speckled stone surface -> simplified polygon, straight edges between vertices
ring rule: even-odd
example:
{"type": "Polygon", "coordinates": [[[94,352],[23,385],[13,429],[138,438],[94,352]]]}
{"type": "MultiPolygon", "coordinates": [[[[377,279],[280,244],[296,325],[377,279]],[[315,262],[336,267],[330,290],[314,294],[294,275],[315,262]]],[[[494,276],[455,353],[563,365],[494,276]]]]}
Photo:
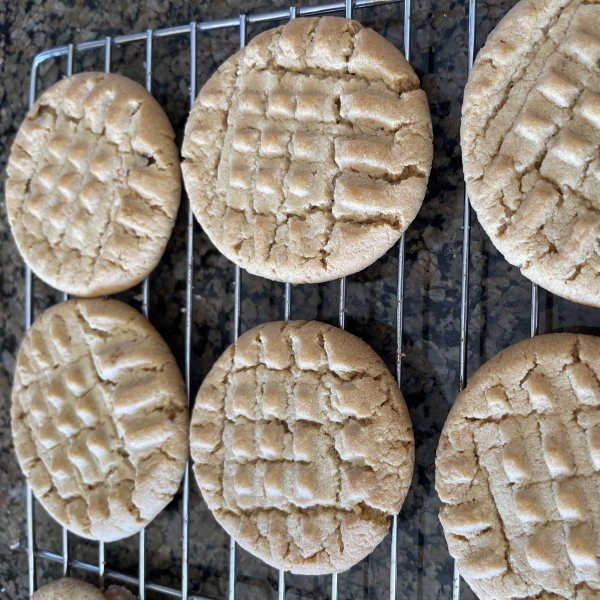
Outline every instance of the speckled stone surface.
{"type": "MultiPolygon", "coordinates": [[[[458,388],[463,185],[459,141],[461,95],[467,76],[467,3],[450,0],[412,0],[410,59],[428,95],[435,135],[435,154],[429,189],[421,212],[406,234],[406,254],[402,388],[410,410],[416,437],[416,465],[412,486],[398,520],[398,598],[432,600],[451,597],[453,562],[449,556],[437,516],[439,502],[433,486],[435,450],[440,432],[458,388]]],[[[275,10],[289,6],[280,1],[251,0],[216,2],[90,0],[7,2],[0,4],[0,164],[3,196],[6,160],[17,128],[26,113],[31,59],[41,49],[153,28],[275,10]]],[[[26,598],[28,594],[24,481],[16,461],[9,432],[10,389],[18,345],[23,333],[24,268],[11,238],[3,201],[0,211],[0,598],[26,598]]],[[[470,265],[469,374],[503,348],[529,335],[531,286],[515,268],[506,264],[474,221],[470,265]]],[[[213,363],[233,339],[233,265],[221,257],[196,224],[194,254],[193,393],[213,363]]],[[[348,279],[346,328],[372,345],[393,371],[395,365],[396,297],[398,255],[397,245],[373,266],[348,279]]],[[[190,593],[213,599],[226,598],[229,572],[228,538],[211,516],[192,481],[190,528],[190,593]]],[[[151,318],[183,366],[183,330],[185,318],[185,215],[182,211],[167,253],[151,279],[151,318]]],[[[189,103],[189,40],[184,37],[154,42],[153,92],[169,114],[180,143],[189,103]]],[[[178,588],[181,584],[181,493],[147,529],[147,580],[178,588]]],[[[366,559],[339,578],[339,598],[389,599],[391,535],[366,559]]],[[[243,274],[242,331],[267,320],[283,318],[284,286],[243,274]]],[[[540,331],[580,331],[599,334],[600,311],[570,303],[541,291],[540,331]]],[[[338,282],[293,288],[292,318],[317,319],[337,325],[338,282]]],[[[277,572],[238,548],[235,593],[238,598],[277,598],[277,572]]],[[[198,82],[199,86],[239,45],[238,29],[198,34],[198,82]]],[[[354,16],[403,48],[403,3],[357,10],[354,16]]],[[[331,577],[286,576],[287,600],[329,598],[331,577]]],[[[112,69],[144,83],[144,42],[112,50],[112,69]]],[[[137,537],[106,546],[106,568],[137,576],[137,537]]],[[[478,1],[477,49],[515,0],[478,1]]],[[[37,547],[61,553],[61,531],[36,505],[37,547]]],[[[40,66],[39,91],[66,73],[66,59],[51,59],[40,66]]],[[[97,544],[71,537],[72,558],[97,564],[97,544]]],[[[76,55],[74,70],[103,69],[103,50],[76,55]]],[[[60,300],[59,295],[38,281],[34,284],[36,312],[60,300]]],[[[37,585],[61,576],[61,565],[40,559],[37,564],[37,585]]],[[[118,296],[140,308],[141,288],[118,296]]],[[[73,575],[97,583],[96,575],[73,569],[73,575]]],[[[269,26],[248,26],[249,37],[269,26]]],[[[475,597],[463,582],[462,598],[475,597]]],[[[149,591],[148,598],[162,597],[149,591]]]]}

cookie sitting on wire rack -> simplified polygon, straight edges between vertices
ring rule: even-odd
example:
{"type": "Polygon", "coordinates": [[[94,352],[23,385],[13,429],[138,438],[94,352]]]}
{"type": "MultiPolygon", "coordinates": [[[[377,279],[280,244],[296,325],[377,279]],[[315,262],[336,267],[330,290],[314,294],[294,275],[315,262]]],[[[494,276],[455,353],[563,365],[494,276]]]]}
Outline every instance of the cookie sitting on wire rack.
{"type": "Polygon", "coordinates": [[[277,281],[308,283],[328,281],[362,270],[383,255],[399,238],[418,213],[426,191],[433,156],[432,127],[426,95],[420,88],[417,76],[400,51],[380,35],[352,20],[334,17],[297,19],[256,36],[246,47],[226,61],[204,86],[192,109],[185,131],[182,168],[186,187],[195,215],[211,240],[225,256],[253,274],[277,281]]]}
{"type": "Polygon", "coordinates": [[[594,336],[561,333],[538,336],[518,343],[502,351],[479,369],[470,379],[467,388],[459,394],[444,426],[437,451],[435,485],[442,503],[440,518],[451,555],[457,559],[459,572],[481,600],[507,600],[517,598],[563,598],[587,600],[599,597],[600,559],[598,528],[600,515],[600,339],[594,336]]]}
{"type": "Polygon", "coordinates": [[[465,91],[461,129],[461,143],[467,192],[480,222],[498,250],[529,279],[553,293],[578,303],[600,307],[600,70],[600,4],[578,0],[568,3],[557,0],[522,0],[504,18],[492,33],[474,63],[465,91]]]}
{"type": "Polygon", "coordinates": [[[112,299],[77,299],[58,304],[40,315],[26,334],[18,353],[12,397],[12,432],[18,460],[37,499],[58,522],[81,537],[108,542],[125,538],[139,532],[170,502],[177,491],[187,464],[189,419],[183,378],[166,342],[143,316],[130,306],[112,299]]]}
{"type": "Polygon", "coordinates": [[[243,334],[217,361],[200,388],[193,413],[190,438],[194,472],[205,501],[221,525],[244,548],[274,567],[298,574],[319,575],[345,571],[369,554],[384,538],[389,528],[389,516],[399,512],[410,485],[414,463],[414,438],[409,413],[398,386],[380,357],[366,343],[345,331],[319,322],[292,321],[263,324],[243,334]]]}
{"type": "Polygon", "coordinates": [[[82,73],[61,80],[40,96],[18,131],[7,167],[6,200],[8,217],[19,251],[36,275],[56,289],[80,297],[95,297],[124,291],[141,282],[155,268],[163,254],[172,231],[180,202],[181,182],[178,153],[171,124],[157,101],[141,85],[120,75],[103,73],[82,73]]]}

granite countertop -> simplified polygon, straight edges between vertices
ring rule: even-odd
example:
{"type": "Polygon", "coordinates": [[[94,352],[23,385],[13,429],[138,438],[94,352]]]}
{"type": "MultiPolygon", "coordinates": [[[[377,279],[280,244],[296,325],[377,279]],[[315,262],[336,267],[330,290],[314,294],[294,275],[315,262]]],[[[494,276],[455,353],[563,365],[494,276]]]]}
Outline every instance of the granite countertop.
{"type": "MultiPolygon", "coordinates": [[[[439,501],[433,486],[435,448],[445,419],[458,391],[463,184],[459,142],[461,95],[467,76],[467,3],[450,0],[412,0],[411,61],[428,95],[435,136],[435,155],[428,192],[422,209],[406,236],[406,255],[402,389],[410,410],[416,437],[416,465],[411,489],[398,520],[398,598],[451,598],[453,568],[437,516],[439,501]]],[[[0,424],[4,432],[0,440],[0,598],[27,598],[27,544],[24,482],[15,457],[10,434],[10,393],[17,349],[23,334],[24,267],[10,235],[3,198],[6,161],[12,141],[26,111],[32,57],[42,49],[123,33],[258,12],[267,12],[288,6],[281,1],[250,0],[219,2],[84,0],[7,2],[0,9],[0,172],[2,176],[0,210],[0,424]]],[[[496,252],[476,222],[472,227],[468,364],[469,374],[504,347],[529,336],[531,285],[496,252]]],[[[196,225],[194,289],[194,390],[233,337],[233,269],[196,225]]],[[[373,266],[348,279],[346,328],[372,345],[393,371],[395,367],[396,294],[398,254],[397,245],[373,266]]],[[[193,481],[190,502],[190,590],[207,598],[224,598],[227,593],[229,565],[228,537],[212,518],[193,481]]],[[[151,319],[183,365],[183,336],[185,296],[185,216],[182,211],[166,254],[151,280],[151,319]]],[[[188,39],[154,41],[153,92],[168,113],[180,142],[188,108],[188,39]]],[[[147,580],[178,588],[181,584],[181,493],[147,529],[147,580]]],[[[389,598],[389,558],[391,539],[389,535],[373,554],[339,578],[339,598],[389,598]]],[[[243,273],[242,331],[268,320],[283,318],[284,286],[243,273]]],[[[589,325],[599,322],[600,311],[541,293],[540,332],[572,330],[599,333],[589,325]]],[[[317,319],[337,325],[338,282],[293,287],[292,318],[317,319]]],[[[277,598],[277,572],[238,548],[236,576],[238,598],[277,598]]],[[[198,35],[199,86],[238,46],[238,31],[234,29],[198,35]]],[[[364,8],[354,16],[403,48],[403,4],[364,8]]],[[[329,598],[332,578],[287,576],[288,600],[329,598]]],[[[144,43],[113,49],[112,69],[144,82],[144,43]]],[[[138,536],[106,547],[107,567],[136,576],[138,536]]],[[[477,48],[515,0],[491,0],[478,2],[477,48]]],[[[61,553],[60,530],[38,505],[36,513],[38,547],[61,553]]],[[[65,59],[46,61],[40,69],[40,91],[65,74],[65,59]]],[[[97,544],[72,538],[72,557],[97,564],[97,544]]],[[[36,281],[34,309],[38,312],[61,299],[55,291],[36,281]]],[[[103,53],[76,54],[75,71],[103,69],[103,53]]],[[[61,576],[61,565],[39,560],[38,585],[61,576]]],[[[140,308],[140,288],[118,296],[140,308]]],[[[95,576],[78,570],[74,575],[98,583],[95,576]]],[[[463,599],[475,597],[463,582],[463,599]]],[[[267,27],[249,26],[249,37],[267,27]]]]}

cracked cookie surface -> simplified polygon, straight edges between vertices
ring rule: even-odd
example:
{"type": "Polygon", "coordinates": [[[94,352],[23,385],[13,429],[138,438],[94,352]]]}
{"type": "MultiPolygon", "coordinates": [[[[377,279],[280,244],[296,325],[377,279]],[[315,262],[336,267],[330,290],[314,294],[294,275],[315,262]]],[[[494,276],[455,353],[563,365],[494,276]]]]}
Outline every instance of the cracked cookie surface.
{"type": "Polygon", "coordinates": [[[220,357],[200,388],[193,413],[190,440],[194,471],[205,501],[219,522],[240,545],[273,566],[301,574],[322,574],[344,571],[369,554],[389,530],[389,515],[399,512],[411,482],[414,460],[414,439],[408,409],[392,375],[375,352],[368,345],[347,332],[317,321],[271,322],[248,331],[220,357]]]}
{"type": "Polygon", "coordinates": [[[443,504],[440,517],[451,555],[457,558],[461,574],[481,599],[544,598],[587,600],[600,596],[600,338],[563,333],[539,336],[516,344],[499,353],[472,376],[466,389],[458,396],[444,427],[436,455],[436,488],[443,504]]]}
{"type": "Polygon", "coordinates": [[[31,596],[31,600],[106,600],[105,595],[97,588],[91,584],[83,581],[71,578],[64,578],[52,582],[40,588],[31,596]]]}
{"type": "Polygon", "coordinates": [[[296,19],[256,37],[244,49],[227,60],[203,87],[192,109],[185,132],[182,166],[185,184],[196,217],[220,252],[253,274],[280,281],[310,283],[332,280],[362,270],[384,254],[398,239],[417,214],[425,194],[433,156],[432,129],[426,95],[419,87],[419,80],[399,50],[381,36],[351,20],[334,17],[296,19]]]}
{"type": "Polygon", "coordinates": [[[461,129],[461,142],[467,191],[481,223],[495,245],[510,263],[519,267],[525,276],[554,293],[579,303],[600,306],[600,73],[600,2],[581,0],[522,0],[506,16],[492,33],[477,57],[466,86],[461,129]]]}
{"type": "Polygon", "coordinates": [[[62,579],[54,581],[40,588],[31,596],[31,600],[137,600],[137,597],[124,587],[115,585],[109,586],[105,593],[104,593],[90,583],[67,577],[62,579]]]}
{"type": "Polygon", "coordinates": [[[183,379],[173,356],[163,339],[142,315],[124,303],[115,300],[89,299],[64,302],[44,312],[35,322],[24,338],[17,359],[12,399],[12,432],[19,462],[36,497],[56,520],[80,536],[108,542],[130,536],[146,525],[171,501],[179,486],[187,462],[189,420],[183,379]]]}
{"type": "Polygon", "coordinates": [[[102,73],[82,73],[62,80],[41,95],[18,130],[7,168],[6,200],[8,216],[17,245],[23,257],[37,275],[55,288],[80,297],[107,295],[128,289],[142,281],[155,267],[163,254],[174,224],[180,202],[181,186],[178,152],[174,142],[174,133],[167,117],[157,101],[139,84],[119,75],[102,73]]]}

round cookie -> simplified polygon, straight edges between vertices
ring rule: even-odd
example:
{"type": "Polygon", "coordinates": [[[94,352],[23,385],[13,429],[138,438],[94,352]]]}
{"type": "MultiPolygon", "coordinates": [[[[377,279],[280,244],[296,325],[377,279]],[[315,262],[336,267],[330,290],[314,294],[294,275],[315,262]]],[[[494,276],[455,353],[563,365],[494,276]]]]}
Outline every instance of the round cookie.
{"type": "Polygon", "coordinates": [[[399,50],[374,31],[364,28],[356,21],[335,17],[297,19],[256,36],[245,48],[227,60],[203,87],[192,109],[185,131],[182,166],[185,184],[194,213],[211,240],[226,257],[254,274],[278,281],[311,283],[327,281],[357,272],[381,257],[398,239],[418,213],[425,194],[433,156],[432,127],[426,95],[419,87],[419,80],[399,50]]]}
{"type": "Polygon", "coordinates": [[[472,376],[466,389],[459,394],[442,431],[436,458],[436,488],[443,503],[440,518],[451,555],[458,559],[459,571],[479,598],[493,600],[520,598],[563,598],[573,600],[589,600],[600,597],[600,385],[600,337],[562,333],[540,336],[520,342],[499,353],[472,376]]]}
{"type": "Polygon", "coordinates": [[[120,75],[101,73],[82,73],[59,81],[37,100],[18,131],[7,167],[6,201],[8,215],[15,240],[24,259],[41,279],[63,292],[83,297],[107,295],[128,289],[142,281],[158,264],[171,233],[180,203],[181,185],[178,152],[174,142],[174,133],[167,117],[158,103],[142,86],[120,75]]]}
{"type": "Polygon", "coordinates": [[[558,295],[583,304],[600,306],[599,253],[600,219],[600,72],[597,67],[600,54],[600,4],[583,0],[521,0],[504,18],[491,34],[476,59],[465,90],[461,135],[464,171],[469,197],[481,223],[494,244],[510,263],[518,266],[527,278],[558,295]]]}
{"type": "Polygon", "coordinates": [[[274,567],[295,573],[316,575],[344,571],[369,554],[384,537],[389,527],[388,516],[399,512],[411,482],[414,460],[414,439],[408,409],[392,375],[375,352],[367,344],[347,332],[317,321],[270,322],[246,332],[219,358],[201,386],[193,412],[190,438],[194,472],[206,503],[221,525],[241,546],[274,567]]]}
{"type": "Polygon", "coordinates": [[[148,524],[171,500],[177,491],[187,463],[189,422],[184,384],[177,364],[167,345],[148,321],[134,309],[117,300],[89,299],[64,302],[45,311],[26,334],[18,353],[12,397],[12,432],[19,462],[38,500],[56,520],[80,536],[109,542],[132,535],[148,524]]]}
{"type": "Polygon", "coordinates": [[[104,594],[97,588],[91,584],[83,581],[70,578],[63,578],[52,582],[40,588],[31,596],[31,600],[106,600],[104,594]]]}

